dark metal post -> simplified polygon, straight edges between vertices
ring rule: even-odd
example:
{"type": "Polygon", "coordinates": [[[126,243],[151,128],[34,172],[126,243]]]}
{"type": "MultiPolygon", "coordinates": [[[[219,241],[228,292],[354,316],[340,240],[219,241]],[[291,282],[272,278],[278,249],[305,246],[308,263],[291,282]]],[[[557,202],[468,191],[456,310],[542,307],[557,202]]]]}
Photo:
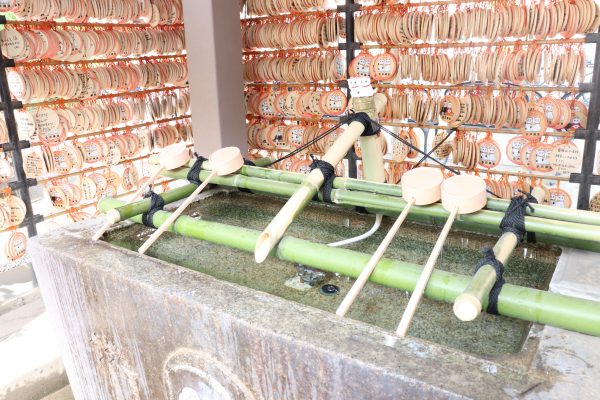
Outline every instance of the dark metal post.
{"type": "Polygon", "coordinates": [[[587,124],[584,139],[584,146],[583,159],[581,173],[571,175],[570,182],[579,183],[579,191],[577,204],[577,208],[583,210],[588,210],[590,200],[591,186],[595,184],[597,180],[594,174],[597,142],[600,138],[598,134],[598,127],[600,123],[600,40],[598,34],[590,34],[587,41],[596,43],[592,80],[591,84],[581,84],[585,91],[590,85],[590,99],[587,124]]]}
{"type": "MultiPolygon", "coordinates": [[[[29,189],[30,180],[28,180],[25,172],[23,166],[22,148],[29,147],[29,143],[20,142],[14,112],[15,108],[21,107],[20,102],[13,102],[11,96],[7,79],[6,68],[14,67],[14,60],[7,59],[0,51],[0,98],[2,101],[2,107],[8,132],[10,144],[5,150],[10,149],[12,156],[13,164],[18,182],[17,190],[20,192],[20,197],[26,206],[26,217],[23,225],[27,227],[29,236],[37,236],[36,220],[40,218],[34,216],[29,189]]],[[[6,19],[2,19],[0,24],[4,23],[6,19]]]]}
{"type": "MultiPolygon", "coordinates": [[[[339,50],[346,50],[346,65],[347,69],[355,57],[355,50],[360,48],[359,43],[355,43],[354,20],[354,14],[360,7],[360,5],[356,4],[354,0],[346,0],[345,5],[337,7],[339,12],[344,12],[346,24],[345,26],[346,42],[339,45],[339,50]]],[[[349,177],[356,178],[358,174],[357,165],[356,161],[357,157],[353,147],[348,153],[347,157],[348,163],[348,169],[349,177]]],[[[348,99],[350,99],[350,93],[348,90],[348,99]]]]}

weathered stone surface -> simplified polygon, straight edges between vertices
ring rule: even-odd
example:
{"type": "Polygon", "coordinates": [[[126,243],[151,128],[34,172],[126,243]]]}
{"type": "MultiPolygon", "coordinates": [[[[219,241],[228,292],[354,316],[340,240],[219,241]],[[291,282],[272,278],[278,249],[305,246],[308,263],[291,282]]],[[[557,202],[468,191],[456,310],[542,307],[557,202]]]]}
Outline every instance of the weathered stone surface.
{"type": "MultiPolygon", "coordinates": [[[[556,379],[550,387],[542,388],[526,397],[532,399],[600,399],[600,353],[599,338],[546,326],[543,331],[536,362],[542,369],[555,371],[556,379]]],[[[600,300],[600,256],[596,253],[573,249],[565,249],[562,254],[550,285],[550,290],[554,292],[596,300],[600,300]]]]}
{"type": "Polygon", "coordinates": [[[550,290],[554,292],[595,300],[600,300],[600,257],[598,253],[574,249],[565,249],[562,254],[550,285],[550,290]]]}

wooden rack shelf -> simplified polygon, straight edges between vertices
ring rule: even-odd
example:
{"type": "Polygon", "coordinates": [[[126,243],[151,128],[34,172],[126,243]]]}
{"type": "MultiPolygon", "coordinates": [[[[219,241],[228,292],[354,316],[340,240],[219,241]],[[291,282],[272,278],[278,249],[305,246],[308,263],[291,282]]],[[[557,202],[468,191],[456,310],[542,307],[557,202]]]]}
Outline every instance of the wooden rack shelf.
{"type": "MultiPolygon", "coordinates": [[[[91,137],[95,136],[99,136],[138,129],[155,125],[160,125],[165,124],[170,122],[179,121],[185,119],[190,119],[192,115],[185,115],[153,121],[132,125],[127,125],[122,127],[109,129],[105,130],[92,132],[78,135],[73,135],[66,138],[64,142],[69,141],[91,137]]],[[[32,142],[30,147],[35,147],[44,145],[40,142],[32,142]]]]}
{"type": "Polygon", "coordinates": [[[548,45],[557,44],[582,44],[587,43],[586,38],[582,37],[581,38],[559,39],[531,40],[524,40],[485,42],[461,42],[439,43],[427,43],[397,44],[362,44],[359,48],[364,50],[373,49],[392,49],[396,48],[405,49],[417,49],[440,48],[468,48],[491,47],[517,46],[536,45],[540,45],[544,44],[548,45]]]}
{"type": "Polygon", "coordinates": [[[269,88],[303,88],[307,89],[320,88],[337,88],[340,86],[336,83],[324,83],[320,82],[312,83],[289,83],[285,82],[265,83],[255,82],[253,83],[246,83],[245,85],[246,87],[269,88]]]}
{"type": "MultiPolygon", "coordinates": [[[[381,119],[380,123],[384,126],[389,126],[422,129],[432,129],[445,130],[456,129],[462,131],[482,132],[483,133],[487,132],[505,134],[513,134],[518,135],[523,133],[519,129],[513,128],[491,128],[482,126],[466,125],[462,125],[454,127],[444,125],[424,124],[420,124],[408,122],[400,122],[385,120],[381,119]]],[[[570,133],[560,131],[547,131],[543,136],[566,138],[570,133]]]]}
{"type": "MultiPolygon", "coordinates": [[[[527,92],[532,91],[573,93],[578,92],[582,89],[578,86],[556,86],[534,85],[524,85],[526,86],[507,84],[498,84],[474,83],[466,82],[463,84],[456,84],[452,85],[442,84],[429,84],[425,83],[419,84],[412,84],[375,83],[371,85],[375,88],[386,89],[410,89],[425,90],[429,89],[436,90],[481,90],[504,91],[520,91],[527,92]]],[[[299,83],[273,82],[264,83],[259,82],[245,83],[246,87],[266,88],[304,88],[308,89],[319,88],[336,88],[340,85],[336,83],[324,83],[320,82],[303,84],[299,83]]]]}
{"type": "Polygon", "coordinates": [[[188,86],[166,86],[166,87],[151,89],[132,91],[119,92],[81,99],[71,99],[63,100],[63,99],[23,104],[23,108],[43,107],[50,106],[61,106],[67,104],[71,104],[78,103],[82,104],[99,100],[124,97],[132,97],[141,95],[145,95],[153,93],[165,92],[184,89],[188,89],[188,86]]]}
{"type": "Polygon", "coordinates": [[[264,55],[262,56],[273,55],[281,55],[283,56],[291,54],[306,53],[312,53],[335,52],[339,51],[337,46],[328,46],[326,47],[313,47],[297,48],[287,49],[267,50],[243,51],[243,56],[264,55]]]}
{"type": "MultiPolygon", "coordinates": [[[[49,182],[56,181],[85,174],[91,173],[102,170],[107,169],[113,168],[114,166],[101,165],[97,167],[93,167],[65,174],[46,178],[38,181],[38,184],[42,185],[49,182]]],[[[123,160],[115,165],[121,165],[131,163],[145,159],[157,154],[159,152],[150,152],[148,154],[128,159],[123,160]]],[[[193,147],[193,144],[188,144],[187,147],[189,148],[193,147]]]]}
{"type": "Polygon", "coordinates": [[[246,115],[246,119],[251,120],[261,120],[269,122],[270,121],[280,121],[303,122],[316,123],[321,122],[339,122],[339,118],[331,117],[311,118],[289,117],[281,117],[265,118],[258,116],[250,115],[246,115]]]}
{"type": "MultiPolygon", "coordinates": [[[[346,27],[345,31],[346,37],[345,43],[338,43],[337,51],[344,50],[348,67],[359,51],[398,49],[402,55],[405,50],[415,50],[411,54],[433,53],[438,49],[455,49],[461,53],[470,49],[476,52],[491,51],[502,48],[514,49],[521,46],[525,49],[529,46],[544,46],[541,48],[567,48],[574,47],[577,51],[586,44],[593,44],[596,49],[594,64],[594,75],[592,80],[579,85],[549,86],[539,83],[523,86],[506,83],[493,83],[465,82],[461,84],[444,84],[436,82],[393,83],[373,82],[376,89],[406,90],[474,91],[489,92],[539,92],[543,95],[553,93],[562,97],[587,93],[585,104],[589,100],[588,126],[591,130],[581,129],[577,131],[577,139],[585,138],[584,160],[581,174],[574,174],[570,177],[562,176],[542,175],[538,173],[491,170],[490,173],[539,178],[539,179],[580,183],[577,208],[588,209],[590,194],[590,186],[600,184],[600,177],[594,176],[596,144],[600,137],[596,132],[600,115],[597,111],[600,106],[600,37],[599,33],[578,34],[567,39],[557,36],[536,40],[532,37],[507,37],[492,41],[481,38],[475,38],[471,41],[462,40],[449,41],[406,43],[395,44],[368,42],[363,44],[356,41],[355,32],[355,18],[366,13],[405,12],[410,8],[421,7],[424,12],[434,12],[447,6],[474,5],[483,3],[493,5],[498,0],[453,0],[411,1],[405,4],[365,5],[356,4],[359,0],[344,0],[336,12],[345,17],[346,27]]],[[[246,82],[246,88],[274,88],[281,89],[296,88],[309,90],[331,87],[331,83],[320,82],[307,84],[280,82],[246,82]]],[[[245,60],[254,56],[291,56],[295,54],[317,54],[326,50],[317,48],[304,49],[250,51],[244,52],[245,60]]],[[[508,128],[496,128],[474,125],[462,125],[456,128],[462,131],[517,135],[522,133],[520,129],[508,128]]],[[[380,124],[391,127],[397,127],[448,130],[454,127],[436,125],[432,122],[421,124],[412,122],[382,120],[380,124]]],[[[337,118],[299,118],[281,117],[266,119],[248,115],[247,120],[284,121],[315,123],[338,122],[337,118]]],[[[287,14],[273,18],[269,16],[249,19],[242,22],[242,26],[269,20],[287,22],[295,16],[287,14]]],[[[549,129],[544,136],[560,139],[574,137],[574,131],[555,131],[549,129]]],[[[356,157],[349,154],[348,170],[350,176],[356,176],[356,157]]],[[[485,174],[487,169],[481,168],[476,171],[485,174]]],[[[462,167],[452,167],[458,170],[466,170],[462,167]]],[[[326,51],[335,50],[327,47],[326,51]]]]}
{"type": "Polygon", "coordinates": [[[435,84],[380,84],[373,84],[373,87],[384,89],[413,89],[424,90],[428,89],[439,90],[481,90],[504,91],[519,91],[526,92],[533,91],[556,92],[564,92],[566,93],[579,92],[580,88],[577,86],[550,86],[534,85],[530,86],[487,84],[459,84],[455,85],[435,84]]]}
{"type": "Polygon", "coordinates": [[[450,5],[472,4],[483,3],[488,3],[493,2],[498,0],[438,0],[440,1],[409,2],[405,4],[401,3],[382,5],[361,6],[359,11],[363,11],[367,12],[370,11],[393,10],[397,9],[400,10],[413,7],[445,6],[450,5]]]}
{"type": "MultiPolygon", "coordinates": [[[[9,142],[3,148],[12,155],[15,174],[18,180],[20,196],[26,205],[26,217],[20,227],[27,228],[30,237],[37,234],[36,225],[43,221],[45,217],[34,215],[29,192],[29,187],[86,173],[111,168],[107,166],[94,167],[72,173],[45,178],[40,180],[28,179],[23,169],[23,158],[21,151],[32,146],[38,146],[42,143],[31,143],[19,140],[18,136],[14,110],[20,108],[32,108],[44,106],[62,107],[68,104],[80,104],[114,98],[146,96],[152,93],[176,91],[187,88],[187,85],[178,86],[172,85],[126,92],[114,90],[102,95],[80,99],[53,99],[49,101],[34,102],[26,104],[12,100],[6,74],[6,68],[22,69],[44,67],[63,67],[70,68],[74,66],[93,67],[102,64],[114,63],[118,65],[129,62],[144,63],[160,60],[180,60],[185,62],[187,56],[185,51],[175,53],[155,54],[151,53],[147,56],[111,58],[101,58],[90,60],[73,61],[41,60],[23,61],[15,62],[0,54],[0,95],[2,103],[0,108],[4,114],[9,136],[9,142]]],[[[17,29],[86,30],[113,30],[118,31],[136,29],[148,29],[179,32],[184,25],[181,23],[152,26],[147,23],[93,22],[70,22],[15,20],[7,20],[5,15],[0,15],[0,25],[17,29]]],[[[185,115],[100,131],[71,136],[66,140],[71,140],[93,136],[108,134],[190,118],[189,114],[185,115]]],[[[75,209],[47,216],[49,219],[95,205],[95,203],[81,206],[75,209]]],[[[147,158],[156,153],[151,153],[122,161],[118,164],[130,163],[147,158]]],[[[116,195],[121,198],[134,192],[116,195]]],[[[5,232],[17,228],[11,227],[0,231],[5,232]]]]}
{"type": "Polygon", "coordinates": [[[44,21],[7,20],[6,19],[5,25],[27,26],[31,26],[53,28],[57,27],[64,28],[93,28],[116,29],[128,29],[135,28],[146,29],[150,28],[155,29],[179,28],[185,25],[182,23],[163,25],[159,25],[153,28],[150,24],[132,23],[102,23],[80,22],[66,22],[44,21]]]}
{"type": "Polygon", "coordinates": [[[165,55],[161,55],[138,57],[116,58],[73,61],[40,60],[16,62],[14,67],[21,68],[47,66],[80,65],[98,64],[107,63],[111,63],[130,62],[134,61],[141,62],[170,59],[185,59],[188,55],[182,52],[181,54],[165,55]]]}
{"type": "MultiPolygon", "coordinates": [[[[518,135],[523,133],[519,129],[513,128],[495,128],[483,126],[468,125],[462,125],[455,127],[444,125],[437,125],[429,123],[425,124],[418,124],[414,122],[403,122],[381,119],[380,121],[381,125],[386,126],[401,127],[417,129],[424,129],[445,130],[456,129],[461,131],[480,132],[484,133],[487,132],[505,134],[511,134],[518,135]]],[[[246,119],[251,121],[256,120],[262,120],[267,122],[272,121],[288,121],[297,122],[318,123],[322,122],[326,123],[339,122],[339,118],[330,117],[316,118],[277,117],[271,118],[264,118],[247,114],[246,119]]],[[[573,135],[564,131],[548,131],[542,136],[557,137],[564,138],[573,135]]]]}
{"type": "Polygon", "coordinates": [[[284,21],[290,18],[304,18],[317,17],[325,15],[333,15],[339,12],[335,9],[328,9],[326,10],[318,10],[303,12],[281,14],[273,16],[265,16],[242,18],[241,21],[241,25],[246,25],[271,21],[275,22],[280,21],[284,21]]]}

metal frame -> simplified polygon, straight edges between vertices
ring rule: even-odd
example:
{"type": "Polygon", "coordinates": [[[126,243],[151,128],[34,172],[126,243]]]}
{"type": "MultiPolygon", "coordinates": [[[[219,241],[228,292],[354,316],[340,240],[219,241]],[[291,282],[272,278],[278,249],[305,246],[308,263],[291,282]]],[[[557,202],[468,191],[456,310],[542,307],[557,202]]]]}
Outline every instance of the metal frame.
{"type": "Polygon", "coordinates": [[[570,183],[579,183],[579,191],[577,203],[577,208],[583,210],[588,210],[590,204],[591,186],[596,185],[600,185],[600,176],[594,174],[597,145],[597,141],[600,140],[600,132],[598,129],[600,122],[600,33],[586,34],[586,43],[595,43],[596,47],[594,59],[593,72],[591,83],[582,83],[580,86],[580,92],[590,92],[590,101],[588,109],[588,118],[586,128],[577,130],[574,138],[584,139],[584,151],[581,172],[570,175],[570,183]]]}
{"type": "MultiPolygon", "coordinates": [[[[581,83],[579,87],[579,93],[590,92],[590,98],[588,114],[587,128],[576,130],[575,138],[585,140],[582,167],[580,173],[571,174],[570,183],[579,183],[579,190],[577,208],[583,210],[589,210],[591,186],[595,185],[600,186],[600,175],[594,174],[597,143],[600,139],[600,132],[598,128],[600,124],[600,33],[586,34],[585,43],[596,43],[596,49],[593,68],[593,74],[591,83],[581,83]]],[[[354,26],[354,13],[362,8],[352,0],[346,0],[344,5],[338,6],[337,11],[345,14],[346,22],[346,43],[339,43],[339,49],[346,51],[347,67],[355,57],[355,51],[360,49],[361,44],[355,41],[354,26]]],[[[358,158],[353,148],[347,155],[350,177],[356,178],[357,168],[356,162],[358,158]]],[[[348,86],[345,81],[339,86],[348,86]]]]}
{"type": "MultiPolygon", "coordinates": [[[[355,4],[355,0],[346,0],[344,5],[338,6],[337,11],[345,14],[346,23],[345,28],[346,38],[346,42],[338,44],[339,50],[346,50],[346,65],[348,68],[355,57],[355,51],[360,49],[360,43],[355,41],[354,22],[354,13],[360,9],[360,4],[355,4]]],[[[346,157],[348,161],[348,174],[350,178],[356,178],[358,174],[357,162],[359,159],[353,147],[351,148],[346,157]]],[[[348,91],[347,95],[348,101],[350,98],[350,92],[348,91]]],[[[341,86],[347,87],[347,82],[341,86]]]]}
{"type": "MultiPolygon", "coordinates": [[[[0,51],[0,109],[3,111],[9,137],[9,142],[0,145],[5,153],[11,152],[13,164],[17,181],[13,182],[8,185],[11,189],[19,192],[21,200],[25,203],[26,209],[26,217],[20,227],[27,227],[29,237],[37,236],[37,224],[43,221],[43,216],[38,215],[34,215],[29,190],[29,188],[37,185],[36,179],[28,179],[23,168],[23,161],[22,150],[30,147],[30,142],[20,140],[18,134],[18,130],[14,113],[14,110],[22,108],[22,103],[17,101],[13,101],[11,95],[7,79],[6,68],[10,68],[15,66],[15,61],[6,58],[0,51]]],[[[0,25],[4,25],[7,22],[5,16],[0,16],[0,25]]]]}

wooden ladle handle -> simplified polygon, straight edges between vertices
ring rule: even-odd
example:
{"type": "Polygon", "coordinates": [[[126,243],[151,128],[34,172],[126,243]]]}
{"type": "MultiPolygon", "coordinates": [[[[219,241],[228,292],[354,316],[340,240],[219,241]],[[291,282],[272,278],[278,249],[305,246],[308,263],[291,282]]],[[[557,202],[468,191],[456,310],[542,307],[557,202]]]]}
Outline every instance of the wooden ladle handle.
{"type": "MultiPolygon", "coordinates": [[[[164,168],[160,168],[142,185],[138,189],[125,204],[126,205],[130,204],[137,199],[142,192],[149,186],[152,185],[157,178],[164,170],[164,168]]],[[[115,222],[109,219],[102,227],[101,229],[96,232],[91,240],[98,241],[111,226],[118,221],[115,222]]]]}
{"type": "Polygon", "coordinates": [[[150,237],[140,248],[137,253],[143,254],[147,251],[150,246],[168,229],[183,212],[193,201],[196,196],[204,189],[217,174],[217,170],[211,172],[211,174],[202,183],[177,209],[150,237]]]}
{"type": "Polygon", "coordinates": [[[388,232],[387,234],[367,264],[338,308],[336,314],[343,317],[347,312],[366,283],[393,239],[401,226],[407,217],[412,207],[415,203],[415,199],[413,197],[409,202],[388,232]]]}
{"type": "Polygon", "coordinates": [[[405,337],[407,333],[417,308],[421,300],[438,258],[443,248],[444,244],[459,211],[459,207],[455,207],[452,211],[440,235],[422,272],[403,315],[396,332],[400,337],[405,337]]]}

